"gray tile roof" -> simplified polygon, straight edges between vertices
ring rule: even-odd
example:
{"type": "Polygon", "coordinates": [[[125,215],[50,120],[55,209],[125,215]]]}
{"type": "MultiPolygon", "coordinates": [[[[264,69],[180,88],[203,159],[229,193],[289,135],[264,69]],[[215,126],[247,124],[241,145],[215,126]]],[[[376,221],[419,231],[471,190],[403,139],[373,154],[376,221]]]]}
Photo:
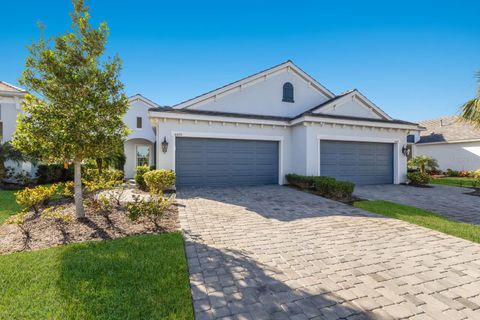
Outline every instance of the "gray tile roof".
{"type": "Polygon", "coordinates": [[[471,124],[464,122],[457,116],[449,116],[430,120],[420,121],[419,124],[426,127],[426,131],[421,132],[419,143],[449,142],[467,140],[480,140],[480,128],[476,128],[471,124]]]}
{"type": "Polygon", "coordinates": [[[308,116],[328,118],[335,119],[352,120],[357,121],[367,121],[383,123],[403,124],[408,125],[418,125],[415,123],[395,119],[391,120],[383,119],[379,119],[356,117],[339,115],[335,115],[309,112],[303,113],[299,116],[291,117],[286,117],[265,115],[249,114],[234,113],[214,111],[197,110],[187,109],[176,109],[169,107],[163,107],[161,108],[151,108],[148,110],[153,111],[164,112],[182,114],[205,115],[210,116],[218,116],[251,119],[267,120],[282,121],[289,122],[298,118],[301,116],[308,116]]]}

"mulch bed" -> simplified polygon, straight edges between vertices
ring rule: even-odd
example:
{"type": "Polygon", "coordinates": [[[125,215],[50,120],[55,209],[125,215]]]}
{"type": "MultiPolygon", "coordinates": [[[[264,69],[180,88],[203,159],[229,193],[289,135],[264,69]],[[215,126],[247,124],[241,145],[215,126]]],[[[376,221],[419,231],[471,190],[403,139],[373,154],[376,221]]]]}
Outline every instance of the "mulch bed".
{"type": "MultiPolygon", "coordinates": [[[[119,238],[127,236],[149,233],[157,233],[170,232],[179,230],[178,211],[176,206],[162,217],[159,228],[156,228],[153,223],[148,220],[131,221],[127,216],[124,208],[117,208],[112,210],[108,217],[96,213],[86,206],[85,209],[86,218],[81,220],[75,219],[67,224],[63,230],[56,224],[52,221],[44,218],[37,217],[32,213],[28,214],[25,226],[30,229],[30,238],[26,240],[23,234],[16,225],[12,225],[6,224],[0,225],[0,254],[10,253],[20,251],[32,250],[66,244],[81,242],[92,240],[105,240],[119,238]]],[[[63,198],[60,203],[65,207],[65,211],[74,214],[74,205],[72,201],[65,202],[63,198]]]]}

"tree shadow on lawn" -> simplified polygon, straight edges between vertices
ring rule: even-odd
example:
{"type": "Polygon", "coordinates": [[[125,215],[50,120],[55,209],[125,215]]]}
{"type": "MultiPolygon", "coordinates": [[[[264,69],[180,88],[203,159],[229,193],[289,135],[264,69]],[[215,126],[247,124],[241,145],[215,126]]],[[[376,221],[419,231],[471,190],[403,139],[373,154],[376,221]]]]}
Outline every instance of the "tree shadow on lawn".
{"type": "MultiPolygon", "coordinates": [[[[302,314],[308,318],[331,319],[344,318],[355,315],[357,319],[365,319],[376,318],[382,314],[365,310],[335,294],[335,290],[330,288],[314,277],[303,277],[303,281],[292,274],[288,276],[278,269],[261,263],[249,257],[249,253],[225,248],[214,248],[202,243],[201,239],[197,236],[187,234],[186,247],[196,319],[214,319],[226,316],[234,316],[247,319],[290,319],[296,316],[302,320],[302,314]],[[309,282],[303,282],[308,278],[309,282]]],[[[347,289],[352,285],[345,282],[343,288],[338,286],[337,290],[347,289]]]]}
{"type": "Polygon", "coordinates": [[[158,235],[148,235],[129,237],[112,241],[91,242],[66,248],[60,257],[60,275],[56,284],[60,290],[63,300],[62,310],[64,314],[61,318],[74,319],[193,319],[193,315],[189,289],[187,269],[182,238],[179,233],[158,235]]]}

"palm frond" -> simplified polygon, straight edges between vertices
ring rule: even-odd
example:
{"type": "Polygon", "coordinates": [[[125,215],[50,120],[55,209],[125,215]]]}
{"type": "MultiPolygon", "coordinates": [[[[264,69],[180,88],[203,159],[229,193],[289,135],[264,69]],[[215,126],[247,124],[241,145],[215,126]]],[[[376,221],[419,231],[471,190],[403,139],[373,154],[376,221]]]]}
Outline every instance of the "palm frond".
{"type": "Polygon", "coordinates": [[[480,127],[480,98],[475,98],[466,102],[461,108],[460,117],[461,115],[462,121],[463,120],[477,127],[480,127]]]}

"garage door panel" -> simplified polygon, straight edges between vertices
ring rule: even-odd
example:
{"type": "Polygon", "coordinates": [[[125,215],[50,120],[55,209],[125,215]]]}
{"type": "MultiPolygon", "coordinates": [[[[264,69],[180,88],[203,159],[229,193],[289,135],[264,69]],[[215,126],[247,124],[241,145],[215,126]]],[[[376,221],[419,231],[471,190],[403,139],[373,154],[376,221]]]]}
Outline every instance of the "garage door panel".
{"type": "Polygon", "coordinates": [[[322,176],[331,176],[341,180],[351,181],[357,184],[386,184],[393,183],[393,145],[386,143],[354,142],[321,140],[320,145],[320,171],[322,176]]]}
{"type": "Polygon", "coordinates": [[[220,139],[186,138],[178,137],[176,141],[176,164],[177,186],[216,186],[272,184],[278,183],[278,142],[272,141],[237,140],[220,139]]]}

